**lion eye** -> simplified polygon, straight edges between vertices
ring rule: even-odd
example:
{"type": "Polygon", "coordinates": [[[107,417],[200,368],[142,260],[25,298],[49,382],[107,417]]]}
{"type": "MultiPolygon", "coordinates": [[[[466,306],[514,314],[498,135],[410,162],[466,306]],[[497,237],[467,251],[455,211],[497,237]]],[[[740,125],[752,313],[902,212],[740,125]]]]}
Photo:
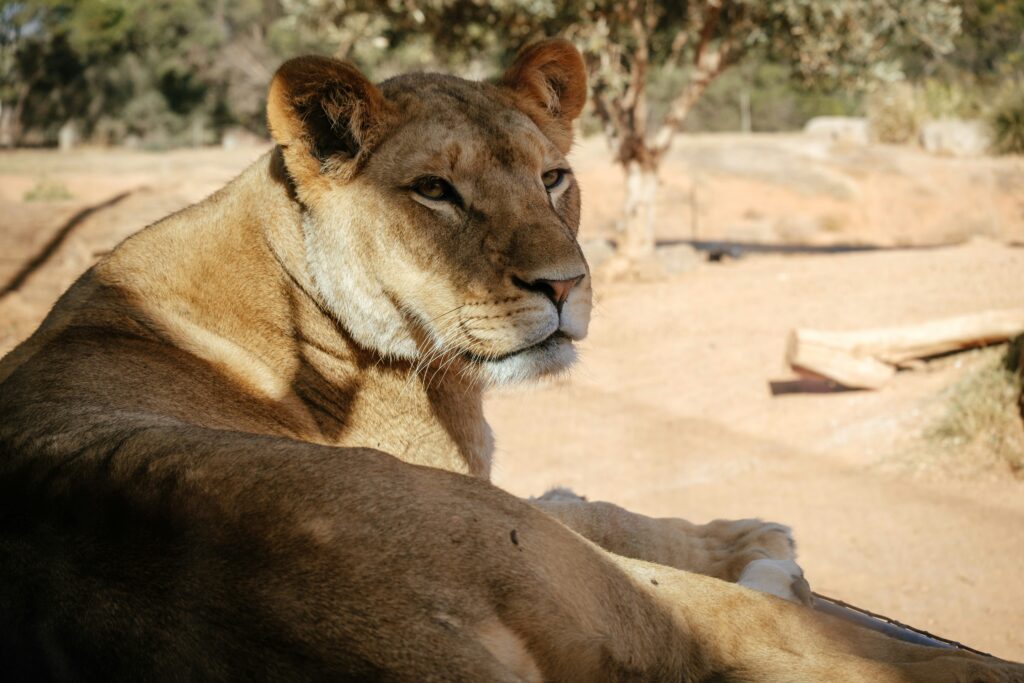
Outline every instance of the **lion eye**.
{"type": "Polygon", "coordinates": [[[553,190],[561,184],[566,174],[565,169],[552,169],[542,174],[541,178],[545,188],[549,191],[553,190]]]}
{"type": "Polygon", "coordinates": [[[438,201],[457,201],[458,195],[452,186],[446,181],[440,178],[431,176],[420,179],[413,184],[412,189],[418,194],[427,199],[438,201]]]}

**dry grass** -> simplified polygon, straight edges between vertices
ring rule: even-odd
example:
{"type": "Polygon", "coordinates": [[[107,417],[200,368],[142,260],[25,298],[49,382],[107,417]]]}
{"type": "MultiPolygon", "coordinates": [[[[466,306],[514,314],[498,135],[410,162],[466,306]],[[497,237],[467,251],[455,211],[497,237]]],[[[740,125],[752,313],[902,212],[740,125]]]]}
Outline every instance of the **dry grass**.
{"type": "Polygon", "coordinates": [[[912,86],[904,82],[898,82],[879,89],[868,96],[867,113],[871,135],[876,141],[889,144],[903,144],[915,142],[925,115],[917,94],[912,86]]]}
{"type": "Polygon", "coordinates": [[[46,178],[40,178],[34,186],[24,194],[23,201],[61,201],[71,199],[72,195],[64,183],[46,178]]]}
{"type": "Polygon", "coordinates": [[[1020,363],[1024,337],[1018,337],[1015,342],[978,352],[980,357],[961,379],[944,393],[945,406],[941,416],[924,432],[928,441],[962,465],[1007,465],[1016,476],[1024,476],[1024,423],[1021,416],[1021,401],[1022,384],[1020,363]],[[966,458],[975,462],[965,462],[966,458]]]}

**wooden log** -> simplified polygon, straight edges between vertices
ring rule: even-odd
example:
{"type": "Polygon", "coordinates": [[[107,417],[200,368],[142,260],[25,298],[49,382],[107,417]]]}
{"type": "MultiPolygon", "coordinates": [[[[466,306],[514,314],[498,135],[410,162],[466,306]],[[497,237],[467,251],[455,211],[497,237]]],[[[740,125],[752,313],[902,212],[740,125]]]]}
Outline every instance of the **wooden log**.
{"type": "Polygon", "coordinates": [[[824,377],[849,388],[877,388],[885,384],[900,367],[910,367],[921,359],[956,351],[1005,341],[1024,332],[1024,308],[985,312],[905,326],[843,332],[798,329],[791,332],[787,345],[786,360],[798,372],[824,377]]]}

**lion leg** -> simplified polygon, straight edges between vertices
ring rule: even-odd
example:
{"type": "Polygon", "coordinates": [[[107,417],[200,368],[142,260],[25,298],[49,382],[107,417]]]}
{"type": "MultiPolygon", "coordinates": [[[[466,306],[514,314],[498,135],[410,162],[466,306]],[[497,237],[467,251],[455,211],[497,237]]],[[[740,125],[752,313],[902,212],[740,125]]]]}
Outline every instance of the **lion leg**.
{"type": "Polygon", "coordinates": [[[500,531],[512,527],[518,532],[505,543],[473,542],[459,558],[468,563],[458,576],[485,575],[511,578],[513,582],[488,598],[504,627],[521,639],[545,681],[665,680],[710,683],[945,683],[1024,683],[1024,667],[967,653],[907,644],[776,598],[709,577],[609,554],[545,516],[532,514],[500,496],[486,495],[474,509],[500,511],[498,516],[486,515],[497,525],[477,539],[502,539],[500,531]]]}
{"type": "Polygon", "coordinates": [[[666,567],[627,558],[614,558],[617,565],[651,593],[659,593],[662,603],[670,606],[679,620],[691,627],[690,637],[704,645],[702,652],[712,673],[708,681],[787,683],[805,683],[811,681],[897,683],[1009,683],[1024,683],[1024,666],[963,651],[909,644],[805,608],[700,575],[681,572],[666,567]]]}
{"type": "Polygon", "coordinates": [[[795,546],[788,527],[755,519],[728,521],[718,519],[702,526],[674,518],[653,518],[630,512],[611,503],[589,501],[566,489],[554,489],[530,502],[578,533],[614,554],[702,574],[733,582],[795,602],[810,603],[811,593],[802,571],[795,561],[795,546]]]}
{"type": "MultiPolygon", "coordinates": [[[[401,490],[418,490],[419,499],[385,513],[375,509],[374,526],[380,526],[380,514],[397,514],[402,521],[385,527],[409,528],[414,537],[441,540],[425,547],[399,543],[403,556],[427,552],[410,569],[434,595],[454,594],[445,607],[452,612],[474,603],[487,618],[482,622],[463,612],[462,621],[479,642],[482,623],[500,633],[497,645],[488,647],[502,663],[517,662],[516,671],[537,671],[543,681],[602,681],[625,680],[772,683],[953,683],[957,681],[1024,682],[1024,667],[962,653],[906,644],[796,605],[713,578],[610,554],[531,506],[479,481],[420,470],[415,479],[438,479],[433,485],[400,486],[401,490]]],[[[391,577],[399,585],[417,586],[415,580],[391,577]]]]}
{"type": "MultiPolygon", "coordinates": [[[[932,683],[961,681],[1024,682],[1021,668],[997,661],[898,643],[774,598],[707,577],[611,555],[542,512],[481,480],[408,464],[366,449],[343,450],[221,431],[157,427],[135,430],[40,477],[46,454],[18,462],[8,448],[0,511],[33,510],[31,526],[19,514],[0,515],[0,551],[0,622],[0,634],[15,633],[33,642],[40,666],[59,666],[52,677],[115,680],[193,680],[594,681],[709,681],[932,683]]],[[[0,637],[8,668],[31,670],[32,642],[11,644],[0,637]]]]}

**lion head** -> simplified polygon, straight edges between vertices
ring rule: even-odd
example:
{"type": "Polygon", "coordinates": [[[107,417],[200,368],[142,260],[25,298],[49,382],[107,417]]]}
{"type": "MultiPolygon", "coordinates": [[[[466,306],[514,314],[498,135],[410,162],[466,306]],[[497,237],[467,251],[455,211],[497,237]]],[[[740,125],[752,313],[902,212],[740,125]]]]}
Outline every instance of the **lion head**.
{"type": "Polygon", "coordinates": [[[428,366],[458,367],[463,375],[498,384],[564,370],[575,360],[574,342],[586,336],[591,306],[590,274],[576,239],[581,193],[565,156],[572,144],[572,124],[586,101],[586,75],[580,54],[566,41],[549,40],[525,49],[497,83],[475,82],[441,74],[408,74],[374,85],[350,64],[329,58],[303,57],[287,61],[273,78],[268,99],[268,122],[304,212],[303,227],[307,266],[318,297],[358,343],[385,356],[428,366]]]}

